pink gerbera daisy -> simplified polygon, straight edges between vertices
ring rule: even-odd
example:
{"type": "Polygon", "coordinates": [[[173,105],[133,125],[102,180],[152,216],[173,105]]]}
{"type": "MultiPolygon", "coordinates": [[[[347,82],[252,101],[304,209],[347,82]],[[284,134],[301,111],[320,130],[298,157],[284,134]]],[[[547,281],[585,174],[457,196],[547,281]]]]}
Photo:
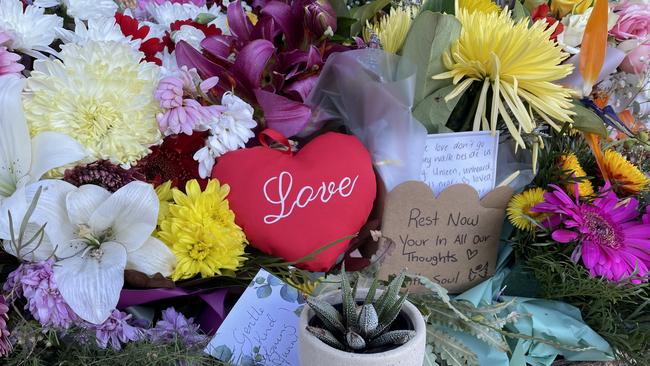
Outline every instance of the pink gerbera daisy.
{"type": "Polygon", "coordinates": [[[553,229],[552,238],[556,241],[562,243],[577,242],[572,258],[576,263],[581,260],[592,276],[600,276],[612,281],[619,281],[634,275],[633,282],[637,283],[647,280],[648,268],[650,264],[650,224],[639,221],[638,203],[636,199],[632,198],[621,201],[611,189],[609,183],[601,191],[598,198],[590,203],[579,201],[577,189],[574,200],[559,187],[552,184],[554,191],[544,195],[545,201],[535,206],[531,211],[543,213],[551,213],[557,215],[551,219],[553,229]]]}

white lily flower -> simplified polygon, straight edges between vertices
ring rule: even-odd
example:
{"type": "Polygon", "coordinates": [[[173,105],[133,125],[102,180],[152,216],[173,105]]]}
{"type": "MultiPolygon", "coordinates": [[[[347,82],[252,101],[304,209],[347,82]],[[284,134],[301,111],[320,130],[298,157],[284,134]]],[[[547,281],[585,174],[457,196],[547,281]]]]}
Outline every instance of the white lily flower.
{"type": "MultiPolygon", "coordinates": [[[[86,158],[86,151],[78,142],[66,135],[54,132],[43,132],[30,139],[24,114],[21,94],[26,80],[16,75],[2,75],[0,79],[0,240],[10,239],[8,212],[11,212],[14,223],[14,232],[18,232],[19,225],[30,203],[26,194],[26,187],[40,179],[47,171],[86,158]]],[[[39,252],[30,254],[47,258],[47,254],[39,248],[39,252]]],[[[39,229],[29,225],[28,232],[34,233],[39,229]]],[[[45,242],[42,249],[47,251],[49,247],[45,242]]],[[[11,250],[7,250],[12,254],[17,255],[11,250]]]]}
{"type": "Polygon", "coordinates": [[[163,242],[151,236],[157,224],[159,201],[151,184],[137,181],[128,184],[112,194],[103,188],[95,185],[85,185],[78,188],[62,180],[46,180],[29,187],[32,195],[36,186],[44,187],[31,221],[39,225],[45,225],[45,233],[49,240],[49,248],[54,248],[54,256],[57,260],[54,270],[54,278],[63,298],[76,314],[83,319],[94,324],[99,324],[106,320],[117,305],[124,280],[124,269],[136,270],[149,275],[160,273],[167,277],[173,272],[176,261],[174,254],[163,242]]]}

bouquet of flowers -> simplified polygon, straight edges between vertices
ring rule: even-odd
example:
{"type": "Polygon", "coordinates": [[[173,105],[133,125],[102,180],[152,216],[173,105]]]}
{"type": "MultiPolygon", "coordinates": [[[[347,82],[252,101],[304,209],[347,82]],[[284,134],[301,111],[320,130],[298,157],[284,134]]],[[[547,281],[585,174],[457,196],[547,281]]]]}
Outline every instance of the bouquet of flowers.
{"type": "Polygon", "coordinates": [[[309,297],[323,325],[318,338],[353,354],[388,334],[395,347],[420,341],[425,364],[483,365],[494,350],[502,360],[521,358],[528,351],[510,349],[517,340],[567,351],[547,354],[547,365],[559,354],[605,359],[612,355],[643,365],[650,340],[650,271],[649,141],[646,123],[650,114],[650,4],[645,0],[462,0],[450,1],[236,0],[0,0],[0,231],[3,291],[0,297],[0,353],[9,364],[67,362],[96,359],[127,364],[146,357],[154,364],[265,364],[264,357],[237,360],[203,353],[208,341],[223,320],[225,309],[252,280],[259,297],[269,297],[276,279],[283,281],[282,296],[297,301],[333,287],[344,294],[343,312],[309,297]],[[368,284],[367,299],[354,306],[356,288],[379,265],[381,254],[359,258],[382,234],[376,224],[383,208],[374,175],[382,181],[385,165],[420,167],[420,156],[409,156],[429,134],[481,131],[500,132],[499,145],[510,152],[508,164],[520,167],[501,182],[519,191],[508,204],[503,247],[513,247],[515,255],[502,261],[512,268],[497,275],[480,302],[463,295],[453,300],[433,278],[401,272],[375,304],[373,297],[382,278],[368,284]],[[583,312],[573,339],[517,327],[526,314],[511,295],[566,302],[583,312]],[[407,300],[418,307],[427,329],[389,329],[407,300]],[[346,54],[364,66],[347,84],[335,82],[336,68],[345,69],[346,54]],[[338,267],[343,262],[360,270],[354,290],[338,267]],[[400,295],[402,282],[424,286],[426,293],[400,295]],[[354,98],[358,85],[374,84],[377,95],[354,98]],[[258,270],[267,270],[273,277],[256,284],[258,270]],[[602,336],[600,355],[580,353],[595,349],[602,336]],[[282,222],[282,230],[258,225],[254,220],[270,225],[282,222]],[[391,67],[377,66],[375,57],[379,54],[391,67]],[[348,94],[331,91],[332,84],[345,87],[348,94]],[[374,124],[385,115],[399,120],[374,124]],[[280,214],[259,213],[269,207],[280,214]]]}

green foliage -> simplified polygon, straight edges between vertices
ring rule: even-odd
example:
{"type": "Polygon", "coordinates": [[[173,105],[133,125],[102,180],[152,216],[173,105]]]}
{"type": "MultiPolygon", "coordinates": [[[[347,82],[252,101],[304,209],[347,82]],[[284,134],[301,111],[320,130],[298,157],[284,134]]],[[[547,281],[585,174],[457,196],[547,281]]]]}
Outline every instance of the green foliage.
{"type": "Polygon", "coordinates": [[[12,325],[12,337],[15,341],[14,351],[3,361],[2,365],[13,366],[71,366],[75,365],[98,366],[175,366],[179,365],[196,366],[228,366],[203,353],[204,345],[199,345],[188,348],[179,339],[169,343],[153,343],[144,340],[127,344],[121,351],[117,352],[110,349],[101,349],[96,346],[93,338],[89,337],[83,338],[81,331],[72,331],[64,336],[59,336],[53,331],[44,331],[38,322],[20,319],[17,323],[12,325]],[[79,341],[85,339],[89,341],[79,341]]]}
{"type": "Polygon", "coordinates": [[[314,297],[308,297],[307,302],[318,318],[322,322],[324,329],[308,325],[307,330],[326,344],[332,347],[349,352],[371,352],[377,349],[404,344],[414,337],[415,332],[411,330],[390,330],[391,326],[400,313],[408,294],[400,295],[400,290],[405,279],[404,272],[394,278],[380,296],[375,300],[375,295],[379,282],[376,278],[368,291],[368,295],[362,303],[358,305],[355,295],[356,291],[352,287],[347,273],[343,270],[341,274],[342,308],[340,312],[333,306],[327,302],[314,297]]]}
{"type": "Polygon", "coordinates": [[[607,131],[603,121],[597,114],[583,106],[578,102],[574,100],[572,111],[576,113],[572,118],[573,122],[573,127],[581,132],[592,133],[605,137],[607,136],[607,131]]]}
{"type": "Polygon", "coordinates": [[[349,10],[350,17],[358,20],[350,27],[350,35],[355,36],[359,34],[366,22],[372,18],[380,11],[384,8],[390,5],[391,0],[375,0],[359,7],[353,8],[349,10]]]}
{"type": "Polygon", "coordinates": [[[442,55],[449,50],[451,44],[459,37],[461,26],[458,20],[452,15],[431,12],[427,10],[422,12],[416,17],[406,38],[402,51],[405,61],[415,64],[417,68],[414,104],[414,116],[426,126],[430,133],[437,132],[442,129],[454,108],[459,98],[447,102],[443,99],[451,90],[451,79],[439,80],[432,80],[433,76],[447,71],[442,60],[442,55]]]}

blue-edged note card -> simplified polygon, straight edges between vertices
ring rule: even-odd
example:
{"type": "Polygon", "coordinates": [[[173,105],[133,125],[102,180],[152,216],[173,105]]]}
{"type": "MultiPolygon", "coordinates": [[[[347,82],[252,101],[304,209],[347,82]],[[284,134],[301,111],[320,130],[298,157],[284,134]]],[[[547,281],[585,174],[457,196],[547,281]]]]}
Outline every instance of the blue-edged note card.
{"type": "Polygon", "coordinates": [[[304,304],[304,300],[297,290],[271,274],[261,269],[230,312],[205,350],[205,352],[222,361],[228,361],[236,365],[247,366],[299,366],[298,327],[300,313],[304,304]]]}

